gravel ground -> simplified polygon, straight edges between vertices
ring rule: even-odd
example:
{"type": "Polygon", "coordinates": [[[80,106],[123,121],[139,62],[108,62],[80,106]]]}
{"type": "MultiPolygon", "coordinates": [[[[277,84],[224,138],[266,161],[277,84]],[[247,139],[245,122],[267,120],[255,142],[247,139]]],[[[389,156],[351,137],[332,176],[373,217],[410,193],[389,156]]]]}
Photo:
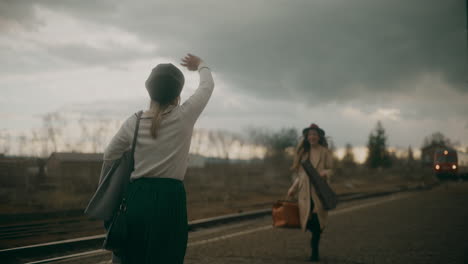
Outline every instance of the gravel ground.
{"type": "MultiPolygon", "coordinates": [[[[425,191],[408,194],[401,194],[390,197],[375,199],[378,203],[367,207],[350,209],[338,208],[334,214],[330,216],[330,223],[323,235],[321,246],[322,263],[464,263],[468,263],[468,212],[467,208],[468,200],[468,183],[450,183],[429,191],[425,191]]],[[[268,229],[188,248],[186,263],[222,263],[305,263],[310,253],[308,246],[309,234],[305,234],[297,230],[283,229],[268,229]]]]}

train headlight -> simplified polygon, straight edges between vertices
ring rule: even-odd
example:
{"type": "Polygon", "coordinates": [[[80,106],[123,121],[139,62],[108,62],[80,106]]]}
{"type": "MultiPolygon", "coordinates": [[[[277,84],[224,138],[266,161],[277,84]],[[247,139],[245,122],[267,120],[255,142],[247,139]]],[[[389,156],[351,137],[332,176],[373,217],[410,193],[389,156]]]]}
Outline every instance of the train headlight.
{"type": "Polygon", "coordinates": [[[454,170],[458,167],[456,165],[452,165],[452,169],[454,170]]]}
{"type": "Polygon", "coordinates": [[[436,164],[438,165],[435,165],[435,169],[438,170],[440,169],[440,165],[436,164]]]}

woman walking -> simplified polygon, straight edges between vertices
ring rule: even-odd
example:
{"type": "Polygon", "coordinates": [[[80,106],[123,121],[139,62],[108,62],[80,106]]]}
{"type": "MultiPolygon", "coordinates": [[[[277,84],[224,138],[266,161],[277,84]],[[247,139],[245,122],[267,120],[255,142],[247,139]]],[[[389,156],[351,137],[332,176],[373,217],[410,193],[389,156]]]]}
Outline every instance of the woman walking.
{"type": "Polygon", "coordinates": [[[325,135],[325,131],[315,124],[312,124],[303,130],[303,139],[299,144],[296,150],[292,168],[296,176],[294,181],[288,192],[288,196],[291,197],[298,191],[298,200],[300,221],[302,230],[305,231],[309,230],[312,234],[310,244],[312,253],[310,259],[313,262],[319,261],[319,244],[322,233],[326,225],[328,213],[324,208],[320,200],[314,187],[311,183],[308,176],[300,164],[308,158],[314,167],[322,177],[329,181],[332,174],[332,156],[328,148],[328,144],[325,135]]]}
{"type": "MultiPolygon", "coordinates": [[[[128,241],[122,262],[134,264],[155,263],[176,264],[183,263],[187,245],[188,231],[186,204],[186,195],[183,182],[187,166],[188,155],[194,124],[207,104],[214,87],[211,71],[199,57],[189,54],[182,59],[181,65],[192,71],[199,70],[200,80],[199,87],[188,100],[180,105],[180,96],[184,83],[184,77],[182,72],[172,64],[159,64],[152,71],[145,84],[151,100],[150,108],[143,112],[140,120],[136,146],[134,155],[135,163],[127,193],[127,201],[128,241]]],[[[104,161],[117,160],[126,150],[130,149],[137,120],[136,115],[132,115],[123,124],[105,150],[104,161]]]]}

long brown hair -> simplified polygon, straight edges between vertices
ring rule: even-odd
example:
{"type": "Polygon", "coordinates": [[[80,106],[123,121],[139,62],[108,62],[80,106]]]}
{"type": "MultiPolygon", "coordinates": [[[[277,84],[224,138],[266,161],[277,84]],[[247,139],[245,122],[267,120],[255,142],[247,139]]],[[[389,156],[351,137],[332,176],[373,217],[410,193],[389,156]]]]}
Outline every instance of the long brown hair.
{"type": "Polygon", "coordinates": [[[293,171],[297,172],[299,170],[301,162],[304,156],[309,156],[310,154],[311,145],[307,138],[309,130],[314,130],[318,132],[319,138],[318,144],[326,148],[328,148],[328,144],[327,140],[325,136],[325,132],[321,129],[317,128],[308,128],[303,130],[303,134],[302,141],[300,142],[296,148],[295,154],[294,156],[293,163],[290,169],[293,171]]]}
{"type": "Polygon", "coordinates": [[[179,105],[180,101],[180,97],[177,97],[171,102],[167,104],[163,105],[153,100],[151,100],[150,107],[154,113],[153,118],[152,116],[152,121],[150,129],[150,133],[153,139],[157,139],[157,131],[159,128],[165,113],[168,108],[172,106],[179,105]]]}

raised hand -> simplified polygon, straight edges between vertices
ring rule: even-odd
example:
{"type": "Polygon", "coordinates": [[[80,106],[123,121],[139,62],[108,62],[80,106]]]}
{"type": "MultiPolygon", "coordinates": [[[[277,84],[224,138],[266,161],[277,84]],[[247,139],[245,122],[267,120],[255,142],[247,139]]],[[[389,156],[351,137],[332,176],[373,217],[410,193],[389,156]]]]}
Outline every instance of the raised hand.
{"type": "Polygon", "coordinates": [[[181,64],[182,66],[187,67],[187,69],[191,71],[195,71],[197,70],[200,63],[201,63],[201,59],[198,57],[189,53],[188,53],[185,57],[181,59],[182,63],[181,64]]]}

